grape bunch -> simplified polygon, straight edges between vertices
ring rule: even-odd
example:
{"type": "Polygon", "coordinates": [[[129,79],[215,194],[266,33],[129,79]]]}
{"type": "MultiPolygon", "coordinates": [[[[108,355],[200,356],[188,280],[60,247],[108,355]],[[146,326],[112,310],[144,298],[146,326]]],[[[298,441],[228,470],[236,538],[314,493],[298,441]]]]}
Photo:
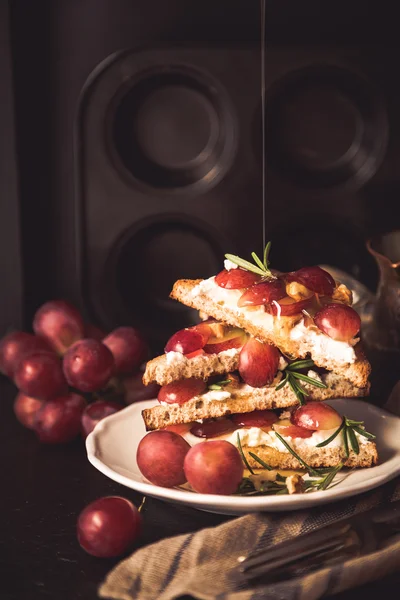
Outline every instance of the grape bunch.
{"type": "Polygon", "coordinates": [[[142,365],[148,358],[148,346],[141,334],[133,327],[120,327],[108,334],[91,324],[86,324],[78,310],[68,302],[61,300],[46,302],[37,310],[33,320],[33,333],[18,331],[11,332],[0,340],[0,373],[12,379],[18,389],[18,394],[14,402],[14,412],[21,425],[34,431],[41,442],[51,444],[66,443],[77,437],[81,433],[84,439],[101,419],[121,409],[123,405],[156,396],[159,388],[153,385],[145,387],[142,382],[142,365]]]}

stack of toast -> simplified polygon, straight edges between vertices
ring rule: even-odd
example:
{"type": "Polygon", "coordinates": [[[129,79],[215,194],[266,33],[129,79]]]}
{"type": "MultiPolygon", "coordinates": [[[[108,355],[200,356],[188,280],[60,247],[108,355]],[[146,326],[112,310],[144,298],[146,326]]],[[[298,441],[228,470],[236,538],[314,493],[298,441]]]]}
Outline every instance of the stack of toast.
{"type": "Polygon", "coordinates": [[[143,378],[145,385],[155,382],[161,386],[157,406],[143,410],[142,414],[147,430],[169,429],[177,432],[191,444],[213,439],[224,439],[241,448],[249,467],[260,468],[260,462],[254,459],[254,453],[273,469],[300,469],[301,465],[296,455],[313,467],[334,467],[341,463],[349,467],[370,467],[378,461],[376,445],[371,436],[363,436],[363,423],[358,423],[351,433],[351,445],[346,438],[345,427],[338,433],[345,416],[318,404],[334,398],[360,398],[369,395],[370,366],[362,351],[359,338],[359,317],[351,307],[352,294],[345,286],[318,267],[303,268],[296,272],[283,274],[270,269],[266,253],[263,262],[256,256],[255,266],[229,254],[222,272],[206,280],[178,280],[171,293],[172,298],[199,311],[201,322],[178,332],[168,341],[164,354],[148,362],[143,378]]]}

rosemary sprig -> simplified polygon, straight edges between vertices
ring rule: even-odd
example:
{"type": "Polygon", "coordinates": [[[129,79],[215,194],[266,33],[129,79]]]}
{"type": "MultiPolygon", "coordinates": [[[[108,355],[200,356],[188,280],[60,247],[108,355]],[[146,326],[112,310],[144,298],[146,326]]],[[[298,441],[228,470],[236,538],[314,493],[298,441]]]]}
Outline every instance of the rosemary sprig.
{"type": "Polygon", "coordinates": [[[264,468],[267,470],[272,470],[274,469],[262,460],[262,459],[252,452],[249,451],[249,455],[255,460],[264,468]]]}
{"type": "Polygon", "coordinates": [[[291,447],[277,431],[274,432],[277,437],[290,453],[295,457],[305,470],[311,475],[315,477],[319,477],[319,473],[305,462],[291,447]]]}
{"type": "Polygon", "coordinates": [[[362,421],[356,421],[349,419],[345,416],[344,416],[341,424],[335,432],[328,438],[315,447],[322,447],[326,446],[342,432],[344,448],[346,457],[349,457],[349,448],[351,447],[354,453],[358,455],[360,450],[359,443],[355,432],[365,437],[369,440],[375,439],[376,436],[366,431],[362,428],[364,424],[362,421]]]}
{"type": "Polygon", "coordinates": [[[230,379],[225,379],[227,380],[222,380],[208,386],[208,389],[211,390],[222,390],[225,385],[229,384],[232,380],[230,379]]]}
{"type": "Polygon", "coordinates": [[[242,447],[239,432],[237,434],[237,443],[239,451],[241,455],[243,461],[246,467],[251,474],[254,475],[254,472],[250,466],[244,453],[242,447]]]}
{"type": "Polygon", "coordinates": [[[254,251],[251,255],[253,259],[255,264],[254,264],[235,255],[229,254],[225,254],[225,258],[242,268],[249,271],[260,275],[264,278],[273,279],[277,279],[270,270],[268,257],[270,252],[271,242],[268,242],[265,247],[263,255],[263,262],[254,251]]]}
{"type": "Polygon", "coordinates": [[[298,372],[299,369],[308,368],[314,366],[314,361],[309,359],[307,360],[301,360],[295,361],[288,365],[284,371],[283,370],[284,377],[280,383],[275,388],[277,391],[284,387],[287,383],[298,398],[300,404],[303,405],[308,394],[298,382],[297,380],[304,381],[309,384],[319,388],[327,388],[327,386],[322,382],[298,372]]]}
{"type": "Polygon", "coordinates": [[[343,463],[341,461],[336,467],[332,468],[322,477],[318,479],[311,479],[304,482],[305,484],[306,491],[313,491],[326,490],[332,483],[334,479],[337,474],[343,467],[343,463]]]}

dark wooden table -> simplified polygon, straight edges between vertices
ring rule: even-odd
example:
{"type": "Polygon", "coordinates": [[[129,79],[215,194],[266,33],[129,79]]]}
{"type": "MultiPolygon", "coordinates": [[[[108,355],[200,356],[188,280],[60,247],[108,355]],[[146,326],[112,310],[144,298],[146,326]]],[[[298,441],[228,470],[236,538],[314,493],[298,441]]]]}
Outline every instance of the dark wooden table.
{"type": "MultiPolygon", "coordinates": [[[[0,530],[0,600],[95,600],[97,587],[107,573],[117,561],[93,558],[80,549],[76,539],[75,530],[77,515],[86,504],[102,495],[123,495],[137,504],[142,500],[141,496],[109,480],[93,468],[87,460],[84,445],[81,440],[66,446],[44,446],[39,444],[33,434],[18,424],[12,410],[12,401],[15,395],[15,389],[4,380],[0,380],[0,406],[2,474],[0,530]]],[[[228,518],[179,507],[147,498],[144,512],[145,528],[138,547],[166,537],[222,523],[228,518]]],[[[392,586],[400,587],[400,577],[396,575],[381,582],[358,588],[349,593],[338,595],[337,600],[363,599],[384,594],[389,597],[392,586]]]]}

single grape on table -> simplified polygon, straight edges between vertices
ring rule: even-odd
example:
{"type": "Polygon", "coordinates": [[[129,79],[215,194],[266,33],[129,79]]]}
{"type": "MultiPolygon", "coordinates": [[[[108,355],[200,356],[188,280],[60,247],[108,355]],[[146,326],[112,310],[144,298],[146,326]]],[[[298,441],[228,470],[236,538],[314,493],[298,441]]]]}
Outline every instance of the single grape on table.
{"type": "Polygon", "coordinates": [[[104,558],[117,557],[125,553],[140,536],[142,529],[142,520],[140,512],[131,502],[124,498],[115,496],[108,496],[96,500],[85,507],[79,515],[77,522],[77,536],[80,546],[88,553],[95,557],[104,558]]]}

